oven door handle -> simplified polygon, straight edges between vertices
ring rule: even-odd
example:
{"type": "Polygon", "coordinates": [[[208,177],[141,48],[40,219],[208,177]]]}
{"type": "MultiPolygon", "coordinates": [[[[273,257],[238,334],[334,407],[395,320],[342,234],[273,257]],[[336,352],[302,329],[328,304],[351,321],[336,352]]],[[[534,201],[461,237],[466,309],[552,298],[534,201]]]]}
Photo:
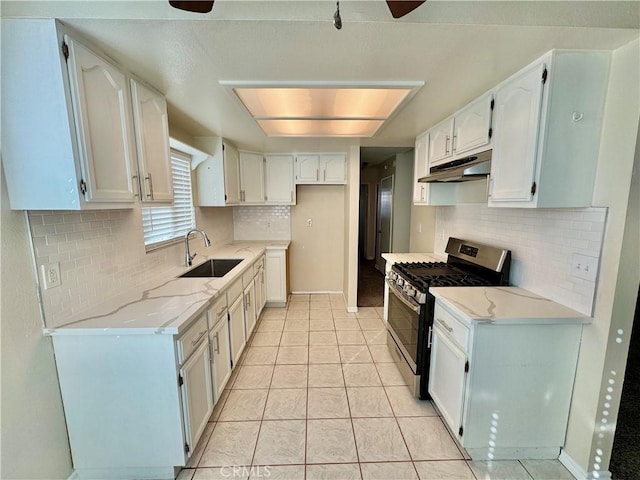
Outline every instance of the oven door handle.
{"type": "Polygon", "coordinates": [[[398,292],[397,291],[392,281],[388,279],[385,279],[389,287],[389,291],[391,292],[401,301],[409,308],[416,313],[420,314],[420,305],[412,302],[408,299],[407,299],[398,292]]]}

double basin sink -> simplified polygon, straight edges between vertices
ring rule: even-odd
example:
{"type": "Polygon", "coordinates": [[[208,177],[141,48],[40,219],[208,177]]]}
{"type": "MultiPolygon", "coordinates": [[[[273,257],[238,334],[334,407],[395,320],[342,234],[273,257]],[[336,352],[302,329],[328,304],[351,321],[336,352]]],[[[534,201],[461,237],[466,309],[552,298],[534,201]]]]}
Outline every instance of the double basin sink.
{"type": "Polygon", "coordinates": [[[210,259],[180,275],[179,278],[203,277],[216,278],[223,277],[239,264],[244,259],[210,259]]]}

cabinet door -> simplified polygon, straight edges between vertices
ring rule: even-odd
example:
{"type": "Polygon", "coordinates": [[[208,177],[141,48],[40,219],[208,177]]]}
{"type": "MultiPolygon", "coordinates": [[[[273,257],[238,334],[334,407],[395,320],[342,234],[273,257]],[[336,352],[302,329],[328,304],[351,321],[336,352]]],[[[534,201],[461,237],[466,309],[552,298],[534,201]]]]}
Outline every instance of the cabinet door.
{"type": "Polygon", "coordinates": [[[69,51],[68,69],[70,78],[71,92],[82,171],[86,187],[85,200],[89,202],[134,202],[134,152],[132,138],[130,114],[131,108],[128,84],[125,76],[112,65],[69,37],[65,36],[69,51]]]}
{"type": "Polygon", "coordinates": [[[266,301],[269,302],[281,303],[286,302],[287,298],[286,285],[286,259],[284,250],[268,250],[265,255],[266,285],[266,301]]]}
{"type": "Polygon", "coordinates": [[[433,327],[433,333],[428,390],[451,430],[456,433],[462,425],[462,412],[464,401],[466,373],[465,374],[466,355],[450,341],[438,327],[433,327]]]}
{"type": "Polygon", "coordinates": [[[424,134],[416,138],[414,153],[414,191],[413,204],[427,204],[427,184],[418,182],[418,179],[427,175],[429,171],[428,158],[428,154],[429,134],[424,134]]]}
{"type": "Polygon", "coordinates": [[[452,143],[452,148],[455,156],[479,147],[489,144],[490,140],[489,131],[491,127],[491,103],[493,99],[492,93],[482,97],[471,103],[460,112],[455,115],[455,131],[452,143]]]}
{"type": "Polygon", "coordinates": [[[240,203],[239,165],[238,151],[234,146],[226,142],[223,142],[223,155],[225,190],[225,205],[236,205],[240,203]]]}
{"type": "Polygon", "coordinates": [[[211,370],[211,364],[209,354],[209,343],[205,340],[184,364],[180,370],[180,374],[182,378],[182,399],[186,442],[189,447],[190,452],[193,452],[198,441],[207,424],[214,407],[211,370]]]}
{"type": "Polygon", "coordinates": [[[246,342],[243,307],[243,295],[240,295],[235,301],[229,309],[229,333],[232,365],[235,366],[238,362],[244,348],[246,342]]]}
{"type": "Polygon", "coordinates": [[[266,202],[269,204],[295,204],[294,167],[293,155],[265,155],[265,161],[266,195],[266,202]]]}
{"type": "Polygon", "coordinates": [[[297,184],[312,183],[317,183],[320,181],[319,172],[320,168],[319,155],[297,155],[295,162],[295,172],[296,176],[295,180],[297,184]]]}
{"type": "Polygon", "coordinates": [[[538,138],[543,88],[542,77],[545,67],[544,63],[539,63],[503,85],[496,93],[495,104],[495,132],[492,158],[490,188],[491,202],[508,201],[528,202],[533,198],[538,138]]]}
{"type": "Polygon", "coordinates": [[[141,189],[141,201],[146,202],[160,202],[169,203],[173,202],[173,188],[169,139],[167,108],[166,100],[162,96],[132,79],[131,85],[135,131],[141,189]]]}
{"type": "Polygon", "coordinates": [[[454,123],[453,117],[452,117],[437,125],[429,131],[429,151],[428,153],[430,165],[441,163],[443,163],[452,156],[452,142],[454,123]]]}
{"type": "Polygon", "coordinates": [[[247,152],[239,152],[240,183],[240,199],[242,203],[261,204],[265,203],[264,160],[262,154],[258,154],[247,152]]]}
{"type": "Polygon", "coordinates": [[[255,288],[256,292],[256,318],[258,319],[260,315],[263,310],[266,303],[266,287],[265,272],[263,268],[254,279],[256,284],[255,288]]]}
{"type": "Polygon", "coordinates": [[[209,335],[213,368],[213,384],[214,398],[217,403],[220,398],[231,374],[231,355],[229,335],[229,324],[226,314],[224,317],[214,328],[209,335]]]}
{"type": "Polygon", "coordinates": [[[337,184],[346,184],[347,180],[346,156],[342,154],[328,154],[320,156],[320,170],[322,177],[320,180],[322,183],[337,184]]]}
{"type": "Polygon", "coordinates": [[[255,290],[254,281],[252,280],[249,285],[245,288],[244,293],[244,307],[245,329],[247,339],[249,338],[255,326],[256,322],[256,313],[255,290]]]}

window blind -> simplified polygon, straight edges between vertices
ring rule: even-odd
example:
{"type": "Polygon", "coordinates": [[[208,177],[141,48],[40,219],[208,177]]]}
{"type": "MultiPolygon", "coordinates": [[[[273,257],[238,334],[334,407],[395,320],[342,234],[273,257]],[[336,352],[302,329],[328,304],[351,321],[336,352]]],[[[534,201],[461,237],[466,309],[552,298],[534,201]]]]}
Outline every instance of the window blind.
{"type": "Polygon", "coordinates": [[[195,228],[195,218],[192,198],[190,166],[191,162],[191,156],[175,150],[171,150],[171,163],[173,179],[174,204],[170,206],[148,207],[142,209],[142,217],[145,246],[159,246],[174,239],[182,237],[190,230],[195,228]]]}

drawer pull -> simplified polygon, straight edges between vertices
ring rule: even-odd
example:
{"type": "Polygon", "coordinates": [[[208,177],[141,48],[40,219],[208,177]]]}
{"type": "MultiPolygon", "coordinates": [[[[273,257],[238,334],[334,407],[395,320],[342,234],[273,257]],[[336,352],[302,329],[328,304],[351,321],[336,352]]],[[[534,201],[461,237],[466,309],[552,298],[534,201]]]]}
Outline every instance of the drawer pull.
{"type": "Polygon", "coordinates": [[[438,321],[449,333],[453,332],[453,328],[452,328],[443,320],[439,318],[438,317],[438,321]]]}
{"type": "Polygon", "coordinates": [[[220,309],[220,311],[216,314],[217,318],[217,319],[221,318],[223,314],[224,314],[227,309],[227,307],[225,306],[220,309]]]}
{"type": "Polygon", "coordinates": [[[431,326],[430,326],[428,330],[428,342],[427,348],[431,348],[432,344],[432,336],[433,330],[431,326]]]}
{"type": "Polygon", "coordinates": [[[192,346],[196,346],[199,342],[202,337],[207,333],[207,332],[206,328],[204,331],[200,332],[200,333],[191,343],[192,346]]]}
{"type": "Polygon", "coordinates": [[[218,354],[220,353],[219,337],[219,333],[216,333],[215,337],[216,341],[215,353],[218,354]]]}

